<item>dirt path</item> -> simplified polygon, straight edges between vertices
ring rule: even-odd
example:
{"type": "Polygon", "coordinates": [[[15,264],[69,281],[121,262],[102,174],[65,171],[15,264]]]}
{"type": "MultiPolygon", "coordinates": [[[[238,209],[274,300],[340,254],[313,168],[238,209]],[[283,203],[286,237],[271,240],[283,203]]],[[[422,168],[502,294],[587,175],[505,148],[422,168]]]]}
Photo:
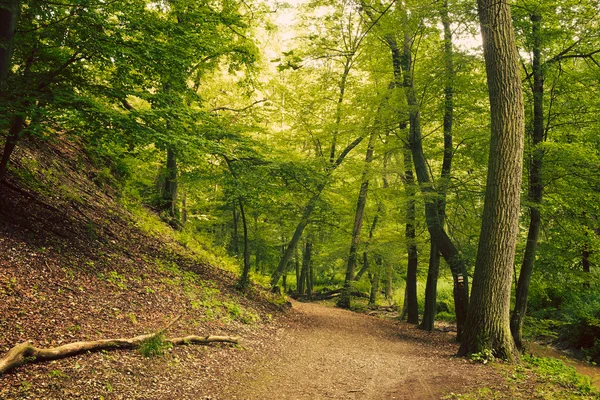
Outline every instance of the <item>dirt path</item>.
{"type": "Polygon", "coordinates": [[[450,336],[440,332],[426,333],[406,324],[383,320],[317,304],[293,302],[293,307],[298,313],[298,319],[287,328],[278,330],[275,342],[268,352],[257,357],[256,362],[239,373],[234,385],[225,389],[224,399],[437,399],[451,392],[460,393],[479,384],[493,385],[499,380],[489,369],[452,357],[458,348],[450,336]]]}

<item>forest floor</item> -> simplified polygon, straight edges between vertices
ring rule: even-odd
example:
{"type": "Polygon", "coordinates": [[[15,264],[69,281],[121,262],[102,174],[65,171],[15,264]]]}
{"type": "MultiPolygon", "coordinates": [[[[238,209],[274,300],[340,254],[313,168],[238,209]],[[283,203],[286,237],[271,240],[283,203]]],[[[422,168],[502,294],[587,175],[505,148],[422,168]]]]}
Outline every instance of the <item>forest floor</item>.
{"type": "Polygon", "coordinates": [[[500,374],[480,364],[474,364],[465,359],[452,357],[458,351],[453,336],[440,332],[426,333],[409,324],[386,320],[314,303],[302,303],[294,301],[293,308],[296,312],[295,321],[287,328],[278,330],[276,337],[266,353],[257,355],[255,361],[239,372],[238,378],[229,380],[233,384],[224,390],[222,399],[436,399],[482,386],[502,388],[504,380],[500,374]]]}

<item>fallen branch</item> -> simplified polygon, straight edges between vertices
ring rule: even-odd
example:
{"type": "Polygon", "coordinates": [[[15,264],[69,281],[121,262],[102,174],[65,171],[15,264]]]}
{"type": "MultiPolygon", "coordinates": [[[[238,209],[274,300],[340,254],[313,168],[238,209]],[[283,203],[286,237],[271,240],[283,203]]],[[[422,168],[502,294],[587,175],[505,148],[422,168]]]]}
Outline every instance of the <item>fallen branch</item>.
{"type": "MultiPolygon", "coordinates": [[[[103,350],[128,349],[136,348],[143,342],[155,336],[155,333],[137,336],[132,338],[104,339],[95,341],[86,341],[76,342],[52,348],[45,349],[35,347],[30,341],[21,343],[10,349],[4,358],[0,359],[0,375],[19,366],[29,363],[48,361],[65,358],[87,352],[95,352],[103,350]]],[[[198,344],[207,344],[221,342],[239,344],[239,338],[226,336],[199,336],[192,335],[188,336],[165,339],[165,342],[175,345],[198,344]]],[[[173,324],[179,318],[178,316],[169,326],[173,324]]]]}
{"type": "MultiPolygon", "coordinates": [[[[316,301],[329,300],[340,296],[344,288],[340,288],[338,289],[330,290],[326,290],[319,292],[313,293],[311,297],[305,294],[291,293],[290,297],[300,301],[316,301]]],[[[370,296],[357,290],[353,290],[350,294],[354,297],[368,298],[370,296]]]]}

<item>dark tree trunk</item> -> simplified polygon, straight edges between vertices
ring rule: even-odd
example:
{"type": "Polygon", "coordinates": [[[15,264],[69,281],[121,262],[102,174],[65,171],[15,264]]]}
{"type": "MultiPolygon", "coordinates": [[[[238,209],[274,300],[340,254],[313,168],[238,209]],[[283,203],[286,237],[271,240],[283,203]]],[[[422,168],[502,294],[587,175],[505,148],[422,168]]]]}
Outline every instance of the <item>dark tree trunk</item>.
{"type": "Polygon", "coordinates": [[[523,322],[527,307],[528,293],[534,264],[541,225],[541,215],[539,207],[542,201],[543,193],[542,172],[543,152],[539,147],[544,140],[544,112],[543,108],[544,86],[544,75],[541,60],[541,15],[536,14],[531,15],[533,43],[533,127],[531,131],[531,138],[532,154],[529,167],[529,200],[532,204],[529,208],[530,220],[526,246],[516,290],[516,302],[511,318],[511,332],[518,350],[523,350],[522,331],[523,322]]]}
{"type": "Polygon", "coordinates": [[[168,147],[167,149],[166,172],[162,196],[163,210],[168,211],[170,218],[177,218],[178,213],[177,210],[177,200],[178,176],[176,152],[172,147],[168,147]]]}
{"type": "Polygon", "coordinates": [[[344,98],[346,88],[347,80],[351,67],[353,55],[347,55],[344,65],[344,68],[340,82],[339,89],[339,95],[336,107],[335,121],[334,130],[332,136],[332,140],[330,150],[330,163],[332,164],[335,160],[336,153],[337,137],[339,133],[339,129],[342,115],[342,105],[344,98]]]}
{"type": "MultiPolygon", "coordinates": [[[[376,228],[379,218],[380,213],[382,212],[382,208],[381,204],[379,204],[374,218],[370,228],[369,235],[369,241],[367,242],[363,256],[368,253],[368,248],[373,238],[374,232],[376,228]]],[[[355,281],[359,281],[365,272],[367,272],[369,267],[369,262],[363,262],[363,266],[359,272],[355,275],[355,281]]]]}
{"type": "Polygon", "coordinates": [[[357,201],[349,254],[344,286],[344,290],[337,303],[338,307],[346,308],[350,308],[352,285],[355,279],[355,271],[357,260],[357,253],[360,242],[360,238],[363,222],[364,212],[366,204],[369,185],[370,165],[373,159],[374,149],[374,140],[377,129],[373,128],[369,137],[365,159],[365,163],[362,175],[361,184],[357,201]]]}
{"type": "MultiPolygon", "coordinates": [[[[442,23],[444,28],[445,85],[444,117],[443,121],[444,141],[444,152],[440,183],[438,190],[439,194],[438,205],[439,221],[443,227],[445,218],[446,198],[447,189],[450,178],[453,154],[453,138],[452,134],[454,105],[453,104],[453,88],[454,75],[452,33],[449,17],[448,6],[448,1],[444,0],[440,11],[442,23]]],[[[433,331],[437,305],[437,283],[439,274],[440,254],[433,239],[431,239],[429,265],[427,278],[423,319],[420,328],[429,331],[433,331]]]]}
{"type": "Polygon", "coordinates": [[[24,118],[18,114],[13,120],[9,132],[9,134],[6,140],[3,153],[0,162],[0,183],[4,181],[6,177],[6,173],[9,161],[24,128],[24,118]]]}
{"type": "MultiPolygon", "coordinates": [[[[379,286],[380,276],[382,264],[382,258],[377,254],[375,262],[376,263],[374,272],[369,272],[369,277],[371,285],[369,300],[369,305],[375,305],[377,302],[377,297],[379,290],[379,286]]],[[[368,256],[367,252],[363,252],[364,263],[368,265],[368,256]]],[[[366,268],[369,269],[369,267],[366,268]]]]}
{"type": "Polygon", "coordinates": [[[20,0],[2,0],[0,3],[0,21],[3,21],[0,25],[0,82],[4,81],[8,76],[11,66],[11,60],[14,41],[14,37],[17,27],[20,14],[20,0]]]}
{"type": "Polygon", "coordinates": [[[298,247],[296,247],[295,252],[294,260],[295,264],[295,268],[296,286],[296,292],[298,292],[299,283],[300,279],[300,273],[301,275],[300,268],[300,257],[298,251],[298,247]]]}
{"type": "Polygon", "coordinates": [[[238,224],[238,220],[237,207],[235,203],[235,202],[232,203],[233,225],[233,232],[231,244],[231,248],[233,252],[234,255],[239,255],[239,243],[238,224]]]}
{"type": "Polygon", "coordinates": [[[393,265],[392,263],[388,261],[388,262],[383,261],[384,268],[385,272],[384,291],[384,295],[386,299],[386,300],[391,301],[393,292],[392,290],[393,284],[393,265]]]}
{"type": "Polygon", "coordinates": [[[239,284],[242,289],[246,288],[249,282],[250,262],[250,258],[248,238],[248,233],[246,217],[242,200],[239,198],[238,202],[240,209],[241,218],[243,230],[243,242],[244,246],[243,253],[243,269],[239,284]]]}
{"type": "Polygon", "coordinates": [[[255,272],[257,273],[261,272],[262,274],[261,267],[261,248],[262,244],[261,240],[259,236],[258,216],[256,213],[254,216],[254,232],[255,230],[254,239],[255,261],[255,272]]]}
{"type": "Polygon", "coordinates": [[[589,289],[591,285],[590,284],[589,278],[590,270],[590,263],[589,259],[590,255],[589,245],[585,242],[584,247],[582,254],[582,267],[583,271],[586,275],[584,284],[584,288],[589,289]]]}
{"type": "Polygon", "coordinates": [[[260,250],[260,245],[257,245],[255,249],[255,270],[257,273],[261,271],[260,264],[260,255],[261,257],[260,250]]]}
{"type": "Polygon", "coordinates": [[[476,261],[470,305],[459,355],[465,355],[491,349],[494,356],[512,361],[519,357],[510,329],[510,299],[515,248],[517,238],[522,167],[524,128],[524,114],[518,51],[515,42],[509,3],[492,0],[478,0],[478,10],[482,34],[491,112],[491,136],[486,189],[482,224],[476,261]]]}
{"type": "Polygon", "coordinates": [[[414,92],[413,82],[411,74],[411,58],[409,42],[410,38],[405,35],[405,45],[404,56],[400,51],[394,38],[388,36],[386,40],[391,50],[395,77],[398,87],[404,87],[410,111],[410,128],[409,141],[418,182],[425,199],[425,213],[427,226],[431,237],[439,251],[448,264],[452,272],[454,280],[454,295],[457,324],[457,340],[461,340],[463,328],[466,318],[468,303],[468,282],[465,263],[457,249],[447,234],[439,217],[437,197],[437,192],[432,186],[422,147],[420,127],[420,118],[416,96],[414,92]],[[404,78],[401,77],[404,70],[404,78]]]}
{"type": "Polygon", "coordinates": [[[311,241],[307,239],[303,248],[302,266],[301,271],[299,290],[299,294],[305,294],[310,286],[310,267],[312,252],[312,245],[311,241]]]}
{"type": "Polygon", "coordinates": [[[425,299],[423,319],[418,328],[429,331],[433,331],[435,317],[437,310],[437,285],[439,273],[440,259],[440,255],[434,242],[431,240],[430,247],[430,251],[427,281],[426,280],[425,299]]]}
{"type": "Polygon", "coordinates": [[[182,224],[186,225],[188,217],[187,202],[187,192],[188,191],[184,190],[182,196],[182,224]]]}
{"type": "Polygon", "coordinates": [[[417,289],[417,279],[418,257],[416,242],[415,227],[416,222],[415,201],[416,190],[412,168],[412,159],[410,149],[406,148],[404,152],[405,184],[406,202],[406,219],[405,234],[408,258],[406,281],[406,290],[405,303],[407,323],[418,324],[419,320],[418,310],[417,289]]]}
{"type": "Polygon", "coordinates": [[[314,274],[313,267],[313,263],[311,258],[312,256],[312,244],[310,249],[311,251],[308,255],[308,265],[307,286],[307,295],[309,299],[312,299],[313,293],[314,274]]]}

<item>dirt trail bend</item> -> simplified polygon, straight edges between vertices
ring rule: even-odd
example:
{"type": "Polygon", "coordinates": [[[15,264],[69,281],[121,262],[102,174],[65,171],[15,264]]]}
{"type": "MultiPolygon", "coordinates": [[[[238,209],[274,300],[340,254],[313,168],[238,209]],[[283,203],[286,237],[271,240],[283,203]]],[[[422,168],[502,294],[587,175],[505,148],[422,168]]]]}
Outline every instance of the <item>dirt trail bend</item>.
{"type": "Polygon", "coordinates": [[[293,307],[298,314],[293,324],[287,328],[280,329],[271,348],[264,354],[259,355],[252,366],[240,371],[237,379],[232,379],[236,384],[225,389],[222,399],[431,399],[437,399],[451,392],[460,393],[480,384],[491,385],[499,379],[489,370],[453,357],[457,350],[457,346],[449,335],[440,332],[426,333],[404,323],[384,320],[317,304],[293,302],[293,307]]]}

